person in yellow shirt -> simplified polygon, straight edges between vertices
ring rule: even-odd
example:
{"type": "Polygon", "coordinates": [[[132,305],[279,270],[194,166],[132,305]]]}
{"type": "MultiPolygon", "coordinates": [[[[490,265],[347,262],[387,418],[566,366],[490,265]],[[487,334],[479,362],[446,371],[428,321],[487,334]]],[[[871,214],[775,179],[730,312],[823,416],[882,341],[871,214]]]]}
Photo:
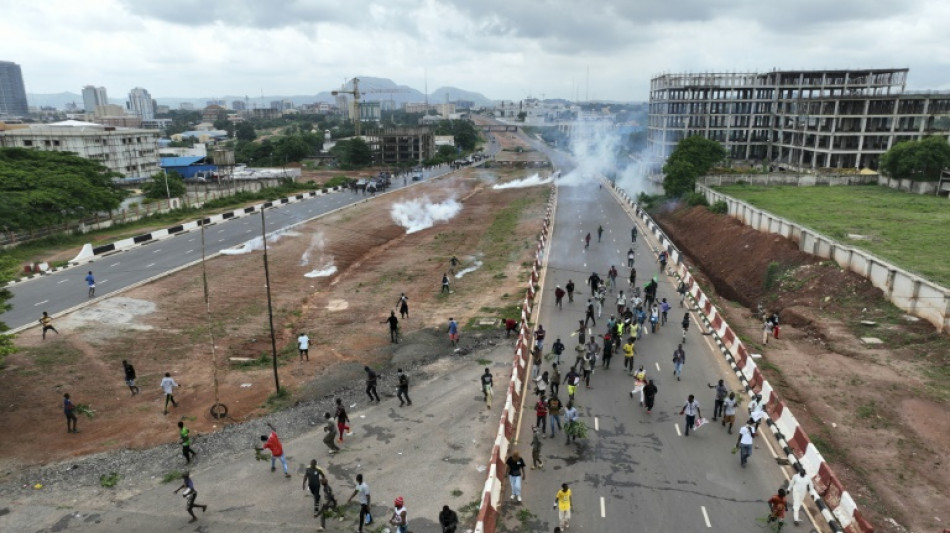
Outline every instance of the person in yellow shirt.
{"type": "Polygon", "coordinates": [[[572,493],[567,483],[563,483],[560,490],[556,493],[556,499],[555,506],[558,510],[559,524],[560,528],[565,529],[569,528],[569,524],[571,516],[572,504],[572,493]]]}
{"type": "Polygon", "coordinates": [[[627,341],[623,346],[624,358],[624,368],[632,375],[634,368],[634,360],[635,352],[634,341],[634,337],[629,337],[627,341]]]}

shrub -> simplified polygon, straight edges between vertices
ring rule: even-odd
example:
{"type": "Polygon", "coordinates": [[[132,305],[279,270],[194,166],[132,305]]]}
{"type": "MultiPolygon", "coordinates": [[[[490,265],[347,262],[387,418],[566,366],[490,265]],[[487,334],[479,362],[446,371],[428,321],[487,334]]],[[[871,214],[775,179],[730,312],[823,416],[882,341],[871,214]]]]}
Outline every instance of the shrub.
{"type": "Polygon", "coordinates": [[[707,206],[709,205],[706,199],[704,194],[697,192],[690,192],[684,195],[685,202],[690,206],[699,206],[697,205],[707,206]]]}
{"type": "Polygon", "coordinates": [[[709,207],[709,211],[715,214],[727,214],[728,210],[728,206],[726,202],[722,200],[718,200],[709,207]]]}

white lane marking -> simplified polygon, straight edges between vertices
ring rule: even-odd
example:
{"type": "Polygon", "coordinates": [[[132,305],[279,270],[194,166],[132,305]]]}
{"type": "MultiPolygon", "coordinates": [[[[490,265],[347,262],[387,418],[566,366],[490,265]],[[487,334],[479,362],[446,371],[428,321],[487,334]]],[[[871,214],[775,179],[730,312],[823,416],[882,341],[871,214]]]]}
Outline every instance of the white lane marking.
{"type": "Polygon", "coordinates": [[[58,282],[56,283],[59,284],[69,281],[68,279],[64,279],[58,282]]]}
{"type": "Polygon", "coordinates": [[[153,263],[146,265],[145,268],[149,268],[155,265],[155,263],[153,263]]]}
{"type": "Polygon", "coordinates": [[[599,431],[599,417],[595,417],[594,420],[594,427],[595,431],[599,431]]]}
{"type": "Polygon", "coordinates": [[[186,250],[185,254],[189,254],[189,253],[193,252],[193,249],[191,249],[187,251],[186,250]]]}
{"type": "Polygon", "coordinates": [[[675,429],[678,436],[682,436],[682,434],[678,425],[679,424],[674,424],[675,429]]]}
{"type": "Polygon", "coordinates": [[[220,229],[216,232],[220,233],[224,231],[223,228],[221,229],[220,229]]]}
{"type": "Polygon", "coordinates": [[[656,366],[658,372],[660,372],[660,370],[661,370],[659,365],[658,362],[655,362],[655,366],[656,366]]]}
{"type": "Polygon", "coordinates": [[[601,517],[605,519],[605,501],[604,497],[600,497],[600,505],[601,517]]]}
{"type": "Polygon", "coordinates": [[[701,510],[704,518],[705,523],[707,528],[711,528],[711,524],[705,506],[701,506],[701,510]]]}
{"type": "Polygon", "coordinates": [[[161,252],[161,249],[157,249],[153,251],[153,253],[157,253],[161,252]]]}
{"type": "Polygon", "coordinates": [[[250,233],[254,230],[250,230],[250,229],[245,232],[246,234],[249,233],[250,233]]]}
{"type": "Polygon", "coordinates": [[[98,281],[97,284],[100,285],[108,282],[110,280],[106,279],[103,279],[105,280],[98,281]]]}
{"type": "Polygon", "coordinates": [[[46,300],[39,302],[33,305],[35,306],[39,306],[42,305],[46,303],[48,303],[49,300],[46,300]]]}
{"type": "Polygon", "coordinates": [[[217,243],[218,241],[219,243],[224,241],[224,239],[218,239],[217,243]]]}
{"type": "Polygon", "coordinates": [[[108,266],[110,266],[110,268],[118,266],[120,263],[121,262],[117,262],[108,266]]]}
{"type": "Polygon", "coordinates": [[[192,242],[196,239],[192,238],[187,240],[189,241],[187,242],[192,242]]]}

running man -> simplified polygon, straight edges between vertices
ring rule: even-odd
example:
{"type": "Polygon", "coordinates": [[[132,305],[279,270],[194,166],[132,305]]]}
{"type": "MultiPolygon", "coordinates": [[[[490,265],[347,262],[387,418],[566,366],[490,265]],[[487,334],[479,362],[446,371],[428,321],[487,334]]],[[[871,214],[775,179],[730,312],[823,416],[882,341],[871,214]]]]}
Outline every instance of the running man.
{"type": "Polygon", "coordinates": [[[315,458],[306,469],[303,478],[302,490],[309,490],[312,495],[314,502],[313,509],[315,519],[320,513],[320,498],[321,480],[325,478],[325,472],[317,466],[315,458]]]}
{"type": "Polygon", "coordinates": [[[58,332],[52,324],[52,319],[45,310],[39,320],[39,321],[42,326],[42,339],[46,340],[46,331],[51,330],[58,335],[58,332]]]}
{"type": "Polygon", "coordinates": [[[395,316],[395,312],[391,310],[391,315],[386,320],[382,321],[389,324],[389,328],[391,340],[391,343],[398,343],[398,327],[399,319],[395,316]]]}
{"type": "Polygon", "coordinates": [[[193,522],[197,521],[197,517],[192,510],[197,507],[201,507],[203,514],[207,509],[207,505],[200,504],[196,502],[197,492],[191,479],[189,471],[182,474],[183,481],[182,485],[173,491],[175,494],[184,489],[183,495],[186,500],[186,510],[192,517],[189,522],[193,522]]]}
{"type": "Polygon", "coordinates": [[[336,407],[335,416],[339,433],[339,440],[342,444],[344,434],[348,436],[353,435],[348,424],[350,422],[341,398],[336,398],[335,403],[336,407]]]}
{"type": "Polygon", "coordinates": [[[397,303],[398,308],[400,313],[400,318],[407,319],[409,315],[408,298],[405,293],[401,293],[401,295],[397,303]]]}
{"type": "Polygon", "coordinates": [[[88,271],[88,273],[85,278],[88,288],[88,297],[93,299],[95,292],[95,280],[92,271],[88,271]]]}
{"type": "Polygon", "coordinates": [[[457,266],[458,266],[460,262],[458,258],[457,257],[453,255],[450,260],[450,273],[455,274],[457,266]]]}
{"type": "Polygon", "coordinates": [[[412,404],[411,400],[408,395],[409,383],[408,377],[401,368],[397,370],[398,382],[398,391],[397,395],[400,400],[400,407],[406,405],[411,406],[412,404]]]}
{"type": "Polygon", "coordinates": [[[170,375],[170,373],[166,372],[160,384],[161,387],[165,395],[164,414],[168,415],[168,404],[171,403],[175,408],[179,407],[173,395],[175,388],[180,386],[170,375]]]}
{"type": "Polygon", "coordinates": [[[585,247],[585,250],[589,248],[589,246],[591,238],[591,234],[588,232],[584,240],[585,244],[584,249],[585,247]]]}
{"type": "Polygon", "coordinates": [[[449,279],[446,273],[444,273],[442,279],[442,286],[441,293],[451,293],[449,285],[449,279]]]}
{"type": "MultiPolygon", "coordinates": [[[[633,268],[635,259],[635,254],[634,249],[630,248],[627,253],[627,267],[629,268],[633,268]]],[[[631,280],[631,285],[635,284],[631,280]]],[[[635,275],[631,276],[635,278],[635,275]]]]}
{"type": "Polygon", "coordinates": [[[777,533],[781,532],[784,525],[785,512],[787,508],[786,493],[785,489],[780,488],[777,493],[771,497],[768,501],[770,512],[767,522],[770,524],[775,523],[774,530],[777,533]]]}
{"type": "Polygon", "coordinates": [[[683,319],[681,323],[683,331],[682,342],[685,343],[689,327],[690,321],[689,313],[686,312],[683,319]]]}
{"type": "Polygon", "coordinates": [[[573,281],[569,279],[566,285],[566,289],[569,301],[569,303],[573,303],[573,298],[575,289],[575,285],[573,281]]]}
{"type": "Polygon", "coordinates": [[[337,430],[335,421],[329,412],[325,412],[324,419],[325,417],[325,423],[324,430],[325,434],[323,440],[324,444],[329,448],[329,454],[332,455],[341,450],[336,444],[335,441],[337,430]]]}
{"type": "Polygon", "coordinates": [[[635,244],[636,242],[637,237],[638,233],[635,225],[631,230],[631,238],[633,243],[635,244]]]}
{"type": "Polygon", "coordinates": [[[493,382],[493,378],[489,368],[486,367],[483,374],[480,376],[481,387],[487,407],[487,408],[491,408],[491,403],[493,382]]]}
{"type": "Polygon", "coordinates": [[[126,384],[129,386],[132,397],[140,392],[139,387],[135,385],[136,373],[134,367],[124,359],[122,362],[126,384]]]}
{"type": "Polygon", "coordinates": [[[598,241],[600,244],[603,231],[603,228],[600,224],[597,229],[598,241]]]}
{"type": "Polygon", "coordinates": [[[262,435],[260,438],[264,444],[260,450],[266,449],[271,451],[271,472],[276,472],[276,460],[280,459],[286,479],[292,477],[289,473],[286,458],[282,448],[282,445],[273,426],[269,424],[267,425],[271,428],[271,432],[269,436],[262,435]]]}
{"type": "Polygon", "coordinates": [[[182,421],[178,421],[179,435],[179,439],[182,446],[182,453],[186,461],[186,464],[190,464],[192,459],[197,455],[191,448],[190,430],[186,427],[182,421]]]}
{"type": "Polygon", "coordinates": [[[365,482],[362,474],[357,474],[356,479],[356,488],[349,498],[346,503],[348,504],[354,497],[359,496],[358,500],[360,504],[360,509],[358,519],[358,532],[362,533],[364,526],[372,523],[370,512],[371,499],[370,488],[365,482]],[[366,517],[370,514],[370,518],[367,522],[366,517]]]}
{"type": "Polygon", "coordinates": [[[563,483],[560,490],[556,494],[556,498],[554,507],[558,510],[558,515],[559,527],[563,530],[569,528],[570,524],[572,505],[572,493],[567,483],[563,483]]]}
{"type": "Polygon", "coordinates": [[[559,308],[557,309],[562,309],[562,303],[565,292],[558,284],[555,290],[555,305],[559,308]]]}
{"type": "Polygon", "coordinates": [[[378,376],[372,369],[367,366],[363,366],[366,373],[366,391],[370,401],[380,402],[380,398],[377,391],[377,386],[378,376]]]}
{"type": "Polygon", "coordinates": [[[451,346],[458,346],[459,336],[459,327],[457,323],[454,318],[450,317],[447,332],[448,330],[451,346]]]}

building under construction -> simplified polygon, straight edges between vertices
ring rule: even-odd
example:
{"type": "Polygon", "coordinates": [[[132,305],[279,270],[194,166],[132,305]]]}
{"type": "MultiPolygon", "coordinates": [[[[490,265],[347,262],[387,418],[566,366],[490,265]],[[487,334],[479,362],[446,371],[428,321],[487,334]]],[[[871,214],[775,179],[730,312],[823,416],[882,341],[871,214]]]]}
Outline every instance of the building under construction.
{"type": "Polygon", "coordinates": [[[651,79],[648,134],[650,157],[657,169],[681,139],[697,134],[720,142],[732,158],[796,170],[831,168],[878,169],[880,155],[899,142],[935,135],[950,137],[950,92],[905,92],[908,69],[874,69],[868,70],[773,71],[766,73],[730,73],[664,74],[651,79]]]}
{"type": "Polygon", "coordinates": [[[392,165],[409,163],[418,164],[435,156],[435,138],[432,128],[406,128],[392,127],[390,128],[383,128],[367,133],[365,137],[374,155],[374,160],[377,164],[392,165]]]}

